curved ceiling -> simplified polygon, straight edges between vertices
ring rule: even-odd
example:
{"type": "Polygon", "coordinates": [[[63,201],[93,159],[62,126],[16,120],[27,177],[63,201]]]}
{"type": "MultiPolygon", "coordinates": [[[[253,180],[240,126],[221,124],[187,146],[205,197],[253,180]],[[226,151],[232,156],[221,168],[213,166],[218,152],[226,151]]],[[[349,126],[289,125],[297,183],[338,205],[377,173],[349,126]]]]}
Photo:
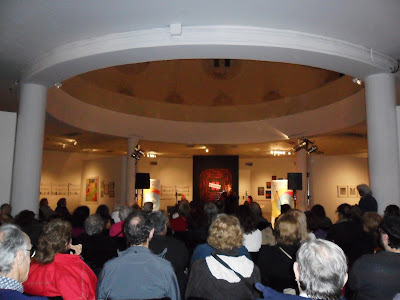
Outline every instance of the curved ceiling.
{"type": "MultiPolygon", "coordinates": [[[[50,0],[22,1],[5,0],[0,7],[0,95],[4,101],[14,97],[15,82],[32,82],[50,86],[59,81],[65,81],[65,88],[69,88],[67,79],[87,72],[113,66],[155,61],[186,59],[204,59],[215,58],[283,62],[320,68],[361,78],[381,72],[397,72],[400,55],[400,37],[397,33],[399,26],[400,1],[363,0],[349,1],[327,0],[316,3],[305,0],[255,1],[249,2],[225,0],[215,1],[206,0],[199,2],[194,0],[161,2],[157,1],[122,0],[117,3],[93,0],[54,1],[50,0]]],[[[321,106],[316,99],[326,99],[316,92],[327,89],[343,92],[349,78],[345,76],[321,86],[313,85],[288,92],[288,87],[279,90],[273,85],[258,90],[257,96],[243,103],[244,97],[225,93],[208,95],[204,104],[199,105],[199,99],[180,91],[178,84],[168,82],[169,88],[157,95],[150,95],[153,90],[141,91],[124,86],[115,93],[115,86],[100,86],[106,96],[121,95],[112,99],[115,103],[90,102],[90,96],[83,102],[76,99],[85,98],[82,94],[68,97],[59,93],[60,103],[50,102],[48,111],[63,122],[91,131],[121,136],[137,135],[152,140],[177,142],[248,143],[271,141],[298,134],[321,134],[356,125],[365,119],[362,92],[350,91],[355,86],[349,86],[347,94],[334,97],[335,92],[325,94],[333,97],[321,106]],[[160,110],[137,109],[132,113],[123,102],[140,100],[142,105],[157,101],[160,110]],[[218,124],[221,115],[229,115],[233,109],[238,110],[237,115],[246,117],[222,120],[223,124],[218,124]],[[180,113],[185,101],[190,104],[190,113],[180,113]],[[195,118],[204,109],[208,124],[202,124],[203,117],[195,118]],[[265,112],[274,105],[279,113],[269,114],[265,112]],[[307,106],[307,100],[312,99],[314,94],[314,104],[307,106]],[[278,109],[285,100],[289,106],[278,109]],[[101,113],[96,117],[91,110],[101,113]],[[177,133],[171,138],[171,131],[177,133]]],[[[138,66],[113,68],[126,75],[138,66]]],[[[86,80],[82,74],[79,79],[86,80]]]]}
{"type": "Polygon", "coordinates": [[[182,60],[154,62],[117,66],[90,72],[76,76],[63,82],[61,89],[69,95],[86,103],[112,111],[152,118],[179,121],[212,122],[231,122],[261,120],[267,118],[274,118],[304,112],[322,107],[344,99],[360,91],[363,87],[353,83],[351,78],[334,72],[306,66],[280,63],[240,60],[218,59],[206,60],[182,60]]]}

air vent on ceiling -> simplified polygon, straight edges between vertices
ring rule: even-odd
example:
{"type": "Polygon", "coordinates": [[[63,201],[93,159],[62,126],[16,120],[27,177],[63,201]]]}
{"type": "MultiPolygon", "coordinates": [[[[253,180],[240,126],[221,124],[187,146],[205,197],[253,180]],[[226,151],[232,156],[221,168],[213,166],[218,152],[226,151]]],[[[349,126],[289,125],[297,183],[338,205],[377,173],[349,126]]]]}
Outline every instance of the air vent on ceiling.
{"type": "Polygon", "coordinates": [[[72,137],[81,136],[82,134],[78,132],[70,132],[72,133],[67,133],[63,135],[66,137],[72,137]]]}
{"type": "Polygon", "coordinates": [[[246,162],[245,165],[250,167],[254,165],[253,164],[252,162],[246,162]]]}
{"type": "Polygon", "coordinates": [[[156,166],[158,163],[156,161],[152,161],[151,160],[150,165],[152,165],[156,166]]]}

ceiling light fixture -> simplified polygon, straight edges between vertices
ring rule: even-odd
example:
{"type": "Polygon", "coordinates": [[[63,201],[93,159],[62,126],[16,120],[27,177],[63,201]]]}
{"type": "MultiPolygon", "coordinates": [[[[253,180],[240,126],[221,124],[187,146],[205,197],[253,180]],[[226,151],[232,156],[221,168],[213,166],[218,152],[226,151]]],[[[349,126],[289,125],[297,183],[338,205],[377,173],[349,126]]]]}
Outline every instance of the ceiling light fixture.
{"type": "Polygon", "coordinates": [[[59,89],[60,88],[62,87],[62,83],[60,82],[58,82],[54,84],[55,87],[59,89]]]}
{"type": "Polygon", "coordinates": [[[307,152],[308,154],[312,154],[311,153],[318,150],[318,147],[314,145],[315,146],[312,146],[307,152]]]}
{"type": "Polygon", "coordinates": [[[146,156],[150,158],[156,158],[157,156],[155,152],[153,151],[149,151],[151,152],[148,152],[146,156]]]}
{"type": "Polygon", "coordinates": [[[299,152],[298,151],[304,148],[306,150],[307,154],[310,154],[318,150],[318,147],[314,145],[314,142],[312,142],[308,139],[304,137],[300,139],[298,139],[298,145],[293,148],[294,153],[295,152],[299,152]],[[311,146],[312,144],[313,146],[311,146]],[[309,147],[310,146],[312,147],[309,147]]]}
{"type": "Polygon", "coordinates": [[[206,147],[205,152],[207,152],[208,154],[209,150],[208,147],[207,149],[206,147]]]}
{"type": "Polygon", "coordinates": [[[362,83],[362,81],[361,80],[357,78],[353,78],[353,82],[359,85],[363,84],[362,83]]]}
{"type": "Polygon", "coordinates": [[[140,146],[139,144],[135,147],[134,152],[131,153],[131,157],[137,160],[138,160],[145,154],[143,153],[145,152],[141,151],[140,146]]]}

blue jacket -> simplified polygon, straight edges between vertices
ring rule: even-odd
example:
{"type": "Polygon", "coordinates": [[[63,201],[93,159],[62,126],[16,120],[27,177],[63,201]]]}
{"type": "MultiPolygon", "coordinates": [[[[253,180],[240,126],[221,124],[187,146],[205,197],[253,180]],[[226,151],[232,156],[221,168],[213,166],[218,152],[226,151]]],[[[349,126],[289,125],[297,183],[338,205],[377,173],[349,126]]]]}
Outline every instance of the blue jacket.
{"type": "Polygon", "coordinates": [[[110,299],[145,299],[169,297],[172,300],[180,300],[180,294],[179,287],[175,273],[170,263],[166,260],[152,253],[148,248],[141,246],[130,246],[127,250],[118,253],[119,256],[107,262],[104,266],[98,278],[97,295],[97,300],[110,299]]]}
{"type": "Polygon", "coordinates": [[[8,289],[0,289],[0,300],[45,300],[49,299],[47,297],[33,296],[28,296],[17,291],[8,289]]]}
{"type": "MultiPolygon", "coordinates": [[[[193,255],[192,255],[190,264],[192,265],[194,262],[200,259],[203,259],[211,255],[216,249],[215,249],[208,244],[199,244],[194,250],[193,255]]],[[[253,260],[252,259],[246,247],[242,246],[242,247],[238,249],[238,255],[240,256],[244,255],[251,260],[253,260]]]]}

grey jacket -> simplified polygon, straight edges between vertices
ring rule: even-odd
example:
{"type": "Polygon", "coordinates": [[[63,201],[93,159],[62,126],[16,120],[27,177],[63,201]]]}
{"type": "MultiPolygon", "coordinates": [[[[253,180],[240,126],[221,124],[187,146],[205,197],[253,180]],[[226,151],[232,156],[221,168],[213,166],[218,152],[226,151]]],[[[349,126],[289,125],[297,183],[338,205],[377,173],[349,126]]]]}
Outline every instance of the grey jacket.
{"type": "Polygon", "coordinates": [[[114,299],[147,299],[168,297],[172,300],[180,300],[179,288],[176,276],[170,263],[166,260],[152,253],[148,248],[141,246],[132,246],[123,252],[119,252],[119,256],[107,262],[104,266],[98,278],[97,291],[97,300],[114,299]]]}

